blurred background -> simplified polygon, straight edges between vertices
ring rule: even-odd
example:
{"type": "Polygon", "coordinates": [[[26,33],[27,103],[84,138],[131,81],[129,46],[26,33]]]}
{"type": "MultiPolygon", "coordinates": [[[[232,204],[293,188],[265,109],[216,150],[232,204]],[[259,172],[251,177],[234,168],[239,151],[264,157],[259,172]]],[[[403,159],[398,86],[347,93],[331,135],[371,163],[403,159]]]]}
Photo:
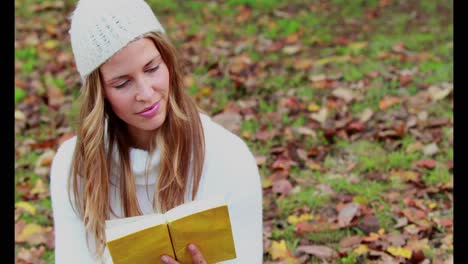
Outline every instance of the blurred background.
{"type": "MultiPolygon", "coordinates": [[[[418,1],[388,0],[273,1],[269,0],[183,1],[148,1],[181,54],[186,66],[185,83],[188,91],[214,120],[243,138],[254,152],[262,179],[264,227],[264,263],[453,263],[453,1],[422,0],[418,1]]],[[[69,17],[77,1],[15,0],[15,263],[54,263],[54,230],[49,189],[50,165],[59,144],[74,135],[77,111],[76,99],[80,91],[80,80],[74,64],[68,35],[69,17]]]]}

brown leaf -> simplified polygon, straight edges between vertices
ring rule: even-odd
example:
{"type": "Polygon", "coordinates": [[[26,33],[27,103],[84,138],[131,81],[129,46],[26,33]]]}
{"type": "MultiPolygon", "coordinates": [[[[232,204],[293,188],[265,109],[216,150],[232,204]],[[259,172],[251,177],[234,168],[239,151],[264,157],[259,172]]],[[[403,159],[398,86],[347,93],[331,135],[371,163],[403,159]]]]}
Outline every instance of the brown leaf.
{"type": "Polygon", "coordinates": [[[315,226],[317,225],[315,224],[304,222],[300,222],[296,224],[295,228],[298,233],[305,233],[312,232],[316,230],[315,226]]]}
{"type": "Polygon", "coordinates": [[[345,205],[339,212],[338,219],[338,223],[340,227],[344,227],[349,225],[353,219],[358,213],[360,208],[360,204],[355,202],[353,202],[345,205]]]}
{"type": "Polygon", "coordinates": [[[390,242],[390,244],[396,247],[400,247],[406,244],[406,240],[404,235],[395,233],[389,233],[391,234],[386,234],[382,236],[382,240],[386,240],[386,241],[390,242]]]}
{"type": "Polygon", "coordinates": [[[255,136],[256,139],[264,142],[269,140],[274,136],[274,132],[273,131],[269,131],[268,128],[264,127],[256,131],[255,136]]]}
{"type": "Polygon", "coordinates": [[[401,102],[401,98],[393,96],[387,96],[385,97],[379,101],[379,107],[381,110],[385,110],[390,107],[401,102]]]}
{"type": "MultiPolygon", "coordinates": [[[[45,247],[41,246],[39,248],[35,248],[35,247],[28,249],[21,247],[18,252],[17,256],[17,260],[22,261],[26,263],[39,263],[41,256],[45,251],[45,247]]],[[[14,262],[17,263],[19,262],[14,262]]]]}
{"type": "Polygon", "coordinates": [[[396,226],[395,224],[394,228],[398,228],[403,227],[407,225],[408,225],[408,219],[405,217],[400,217],[402,218],[398,218],[397,221],[396,226]]]}
{"type": "Polygon", "coordinates": [[[367,215],[369,216],[365,216],[361,223],[359,223],[358,228],[362,230],[367,234],[371,233],[372,232],[377,232],[380,228],[380,221],[378,217],[371,215],[367,215]]]}
{"type": "Polygon", "coordinates": [[[360,244],[362,240],[363,237],[358,235],[356,235],[354,236],[344,237],[340,242],[340,248],[349,248],[360,244]]]}
{"type": "Polygon", "coordinates": [[[424,211],[414,208],[406,208],[402,210],[402,212],[407,219],[408,217],[408,220],[414,223],[426,217],[426,213],[424,211]]]}
{"type": "Polygon", "coordinates": [[[27,243],[31,245],[46,244],[48,239],[46,234],[51,231],[52,231],[52,227],[43,227],[37,224],[31,223],[33,224],[26,224],[23,229],[19,232],[18,236],[15,236],[15,242],[18,243],[27,243]]]}
{"type": "Polygon", "coordinates": [[[242,23],[248,20],[252,13],[250,8],[244,6],[241,11],[240,11],[236,17],[236,21],[239,23],[242,23]]]}
{"type": "Polygon", "coordinates": [[[56,154],[54,150],[49,149],[40,156],[36,162],[36,167],[48,167],[50,166],[55,155],[56,154]]]}
{"type": "Polygon", "coordinates": [[[263,155],[255,155],[256,162],[258,166],[262,166],[262,165],[266,164],[267,157],[263,155]]]}
{"type": "Polygon", "coordinates": [[[278,193],[282,195],[280,196],[283,197],[289,194],[292,189],[292,185],[290,181],[286,179],[282,179],[284,180],[281,180],[273,182],[272,190],[274,193],[278,193]]]}
{"type": "Polygon", "coordinates": [[[313,255],[320,259],[329,259],[335,256],[336,256],[336,252],[332,249],[328,247],[324,246],[316,245],[309,245],[305,246],[301,246],[297,247],[296,252],[299,253],[305,253],[313,255]]]}
{"type": "Polygon", "coordinates": [[[212,117],[213,121],[219,124],[230,131],[235,134],[239,134],[240,127],[242,120],[242,119],[241,115],[237,113],[227,112],[223,112],[212,117]]]}
{"type": "Polygon", "coordinates": [[[416,166],[429,169],[433,169],[435,167],[436,163],[436,161],[431,159],[422,159],[424,160],[420,160],[415,163],[416,165],[416,166]]]}
{"type": "Polygon", "coordinates": [[[412,75],[408,74],[403,74],[399,76],[399,81],[401,86],[405,86],[410,83],[411,83],[412,79],[412,75]]]}

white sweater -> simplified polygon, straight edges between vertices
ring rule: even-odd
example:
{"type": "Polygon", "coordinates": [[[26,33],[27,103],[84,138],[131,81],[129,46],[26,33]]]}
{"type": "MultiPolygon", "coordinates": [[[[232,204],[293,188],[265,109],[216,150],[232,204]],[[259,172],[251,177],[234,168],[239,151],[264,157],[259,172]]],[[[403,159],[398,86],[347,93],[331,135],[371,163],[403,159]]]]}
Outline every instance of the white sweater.
{"type": "MultiPolygon", "coordinates": [[[[208,199],[214,197],[223,197],[228,204],[237,256],[234,260],[222,262],[223,264],[234,263],[262,263],[263,252],[262,237],[262,192],[259,174],[255,159],[245,143],[238,137],[213,121],[205,115],[200,114],[205,136],[206,150],[203,170],[198,192],[195,199],[208,199]]],[[[86,240],[84,224],[72,209],[68,196],[68,179],[71,166],[72,155],[76,144],[76,136],[64,142],[59,148],[51,166],[51,182],[50,187],[55,230],[55,264],[76,264],[99,263],[88,250],[86,240]]],[[[149,152],[138,149],[130,149],[130,157],[136,184],[139,205],[144,214],[154,213],[152,205],[152,199],[159,169],[159,151],[151,157],[151,165],[148,179],[144,176],[145,162],[149,152]]],[[[122,216],[122,210],[118,193],[115,187],[110,188],[110,202],[113,209],[118,215],[122,216]]],[[[106,247],[103,263],[112,263],[110,256],[106,247]]],[[[186,193],[186,201],[189,201],[190,193],[186,193]]]]}

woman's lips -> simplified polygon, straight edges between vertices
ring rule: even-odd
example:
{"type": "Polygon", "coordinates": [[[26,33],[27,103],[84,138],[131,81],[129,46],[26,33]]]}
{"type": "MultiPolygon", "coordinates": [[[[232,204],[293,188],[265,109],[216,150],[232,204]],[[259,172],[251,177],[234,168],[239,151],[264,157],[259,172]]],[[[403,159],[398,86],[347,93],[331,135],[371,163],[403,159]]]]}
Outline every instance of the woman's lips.
{"type": "Polygon", "coordinates": [[[146,118],[150,118],[154,116],[158,111],[160,106],[160,101],[157,102],[151,106],[138,113],[137,114],[141,116],[146,118]]]}

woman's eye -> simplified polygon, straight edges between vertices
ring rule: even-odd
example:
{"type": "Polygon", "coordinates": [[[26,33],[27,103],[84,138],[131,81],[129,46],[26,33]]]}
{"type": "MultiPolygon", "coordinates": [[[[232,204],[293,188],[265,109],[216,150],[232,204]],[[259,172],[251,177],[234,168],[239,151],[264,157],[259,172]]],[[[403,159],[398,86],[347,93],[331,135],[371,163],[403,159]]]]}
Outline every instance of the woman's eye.
{"type": "Polygon", "coordinates": [[[147,72],[151,73],[157,71],[159,69],[159,65],[156,66],[147,70],[147,72]]]}
{"type": "Polygon", "coordinates": [[[122,88],[126,86],[129,81],[128,80],[118,85],[113,86],[116,88],[122,88]]]}

